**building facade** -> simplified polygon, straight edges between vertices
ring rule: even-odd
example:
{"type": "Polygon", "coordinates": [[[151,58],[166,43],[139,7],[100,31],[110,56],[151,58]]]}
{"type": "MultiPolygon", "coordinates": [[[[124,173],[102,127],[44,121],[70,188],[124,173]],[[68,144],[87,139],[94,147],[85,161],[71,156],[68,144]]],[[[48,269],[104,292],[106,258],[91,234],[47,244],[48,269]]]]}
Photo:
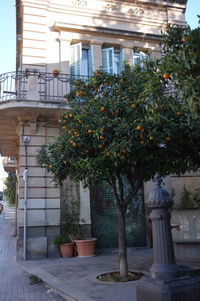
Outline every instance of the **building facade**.
{"type": "Polygon", "coordinates": [[[37,165],[37,152],[41,145],[52,141],[59,133],[58,119],[61,112],[70,108],[63,97],[70,89],[69,81],[71,77],[89,76],[100,67],[112,74],[117,74],[122,70],[124,60],[132,65],[139,61],[147,56],[156,57],[161,56],[161,33],[170,22],[185,26],[185,16],[186,0],[167,1],[153,0],[127,0],[123,1],[113,0],[16,0],[17,36],[16,72],[0,75],[1,90],[0,95],[0,152],[2,156],[13,157],[17,160],[16,170],[18,179],[17,225],[18,249],[22,258],[35,258],[56,256],[56,249],[53,244],[53,239],[60,231],[60,216],[62,200],[66,198],[75,198],[80,200],[80,214],[90,232],[91,224],[90,192],[83,189],[82,185],[75,184],[67,180],[63,188],[57,187],[52,183],[51,175],[37,165]]]}

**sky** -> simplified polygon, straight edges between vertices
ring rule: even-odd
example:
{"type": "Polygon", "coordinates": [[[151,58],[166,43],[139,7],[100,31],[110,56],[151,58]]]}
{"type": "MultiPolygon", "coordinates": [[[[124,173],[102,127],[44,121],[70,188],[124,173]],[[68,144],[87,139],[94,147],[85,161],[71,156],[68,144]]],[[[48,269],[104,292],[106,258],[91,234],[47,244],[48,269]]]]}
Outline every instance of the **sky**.
{"type": "MultiPolygon", "coordinates": [[[[11,71],[15,70],[16,39],[15,24],[16,26],[15,11],[15,0],[0,0],[0,39],[1,43],[0,52],[0,74],[11,71]]],[[[200,14],[200,0],[188,0],[186,12],[186,20],[192,29],[196,28],[198,25],[198,21],[197,14],[200,14]]],[[[6,175],[3,169],[1,161],[2,158],[0,156],[0,191],[2,190],[3,184],[2,180],[6,175]]]]}

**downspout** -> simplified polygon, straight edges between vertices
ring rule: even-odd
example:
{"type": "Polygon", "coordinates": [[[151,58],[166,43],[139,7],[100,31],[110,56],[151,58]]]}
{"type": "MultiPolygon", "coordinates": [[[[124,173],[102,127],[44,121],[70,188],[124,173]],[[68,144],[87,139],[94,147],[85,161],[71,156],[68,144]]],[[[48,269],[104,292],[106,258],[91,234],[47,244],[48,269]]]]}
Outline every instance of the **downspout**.
{"type": "MultiPolygon", "coordinates": [[[[30,136],[25,136],[23,135],[23,139],[25,150],[25,169],[23,173],[24,189],[24,229],[23,246],[23,259],[26,260],[27,248],[27,207],[28,189],[28,169],[27,154],[28,144],[30,141],[30,136]]],[[[23,133],[24,135],[24,127],[23,129],[23,133]]]]}
{"type": "Polygon", "coordinates": [[[24,187],[24,231],[23,248],[23,259],[26,260],[27,246],[27,230],[26,232],[27,228],[27,200],[28,184],[27,186],[28,180],[28,168],[26,167],[23,173],[24,187]]]}

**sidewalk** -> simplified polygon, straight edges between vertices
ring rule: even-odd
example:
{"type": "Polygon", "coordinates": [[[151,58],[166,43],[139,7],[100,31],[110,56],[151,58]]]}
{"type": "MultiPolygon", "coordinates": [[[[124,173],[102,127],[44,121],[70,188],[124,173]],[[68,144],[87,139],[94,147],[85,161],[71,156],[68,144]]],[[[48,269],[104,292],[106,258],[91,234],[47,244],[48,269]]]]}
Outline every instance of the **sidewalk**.
{"type": "MultiPolygon", "coordinates": [[[[117,283],[107,283],[97,280],[96,277],[101,274],[117,270],[117,253],[113,254],[102,255],[98,255],[94,257],[84,258],[72,257],[74,258],[63,258],[38,260],[18,261],[18,263],[27,273],[36,275],[40,278],[47,284],[61,294],[67,301],[113,301],[111,300],[120,301],[136,301],[136,290],[135,290],[137,281],[117,283]]],[[[142,248],[130,248],[128,252],[129,270],[133,271],[142,271],[147,272],[152,263],[152,249],[142,248]]]]}

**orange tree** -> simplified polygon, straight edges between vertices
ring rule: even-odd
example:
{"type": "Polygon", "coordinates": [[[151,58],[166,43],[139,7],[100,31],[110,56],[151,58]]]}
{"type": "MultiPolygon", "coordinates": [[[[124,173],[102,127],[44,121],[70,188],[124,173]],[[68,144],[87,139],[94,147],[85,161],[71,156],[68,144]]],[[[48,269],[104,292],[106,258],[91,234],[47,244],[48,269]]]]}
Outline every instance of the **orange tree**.
{"type": "MultiPolygon", "coordinates": [[[[122,276],[127,276],[128,271],[126,245],[125,225],[127,206],[134,198],[144,182],[152,179],[157,171],[163,176],[171,174],[181,174],[189,170],[196,170],[200,165],[199,153],[200,149],[200,127],[198,117],[191,108],[189,99],[185,99],[186,92],[183,93],[184,76],[179,79],[179,71],[176,76],[174,64],[179,67],[171,56],[174,50],[169,47],[166,34],[165,38],[168,51],[165,58],[145,62],[142,68],[138,66],[132,68],[126,64],[124,71],[118,76],[105,73],[100,70],[95,72],[93,76],[86,81],[81,79],[74,82],[72,92],[66,98],[70,105],[70,109],[63,114],[60,119],[61,134],[54,142],[41,148],[38,157],[39,164],[47,168],[52,174],[54,180],[61,184],[63,179],[69,176],[75,181],[82,181],[89,187],[103,180],[108,182],[115,196],[119,220],[119,271],[122,276]],[[130,188],[125,190],[125,178],[130,188]]],[[[178,34],[183,35],[183,31],[178,28],[169,28],[169,35],[174,36],[178,34]]],[[[181,39],[181,48],[176,51],[183,50],[183,43],[181,39]]]]}

